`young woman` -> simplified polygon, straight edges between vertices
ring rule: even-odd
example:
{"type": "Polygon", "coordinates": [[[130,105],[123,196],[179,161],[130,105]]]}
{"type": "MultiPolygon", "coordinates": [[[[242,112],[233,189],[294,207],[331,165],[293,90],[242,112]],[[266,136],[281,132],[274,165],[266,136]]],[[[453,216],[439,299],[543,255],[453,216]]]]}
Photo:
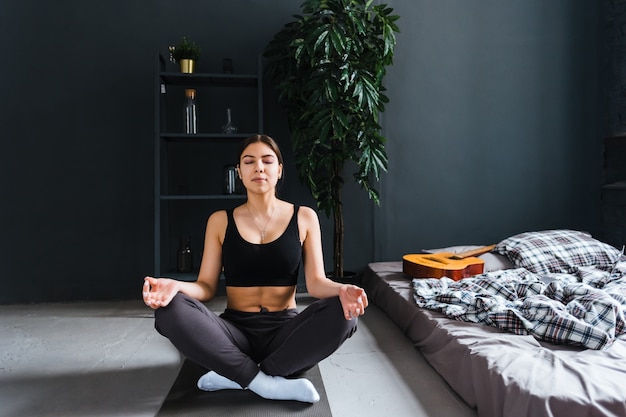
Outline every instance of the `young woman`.
{"type": "Polygon", "coordinates": [[[247,191],[247,202],[231,210],[217,211],[210,216],[207,223],[202,261],[197,282],[183,282],[166,278],[145,277],[142,300],[155,311],[155,327],[187,358],[211,370],[198,381],[198,388],[208,391],[227,389],[248,389],[267,399],[318,402],[319,394],[306,378],[289,378],[306,371],[331,354],[356,331],[357,320],[368,305],[366,293],[357,286],[334,282],[325,276],[319,220],[315,211],[308,207],[300,207],[279,199],[276,192],[277,183],[283,176],[283,162],[281,152],[273,139],[264,134],[248,137],[242,144],[237,171],[247,191]],[[219,316],[208,310],[203,303],[215,296],[222,267],[225,279],[227,302],[226,310],[219,316]],[[299,314],[296,308],[296,286],[301,260],[303,264],[308,294],[318,299],[299,314]]]}

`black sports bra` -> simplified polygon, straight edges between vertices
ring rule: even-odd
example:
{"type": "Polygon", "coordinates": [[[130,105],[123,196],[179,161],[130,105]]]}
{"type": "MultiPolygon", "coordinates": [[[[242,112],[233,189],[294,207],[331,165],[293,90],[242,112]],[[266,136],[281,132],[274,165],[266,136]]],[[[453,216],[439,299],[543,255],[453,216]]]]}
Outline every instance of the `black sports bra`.
{"type": "Polygon", "coordinates": [[[227,210],[228,222],[222,247],[222,262],[226,286],[241,287],[270,286],[295,286],[297,282],[302,255],[302,246],[300,239],[297,221],[299,207],[294,205],[294,213],[286,229],[278,239],[264,244],[254,244],[243,239],[238,230],[233,217],[233,209],[227,210]]]}

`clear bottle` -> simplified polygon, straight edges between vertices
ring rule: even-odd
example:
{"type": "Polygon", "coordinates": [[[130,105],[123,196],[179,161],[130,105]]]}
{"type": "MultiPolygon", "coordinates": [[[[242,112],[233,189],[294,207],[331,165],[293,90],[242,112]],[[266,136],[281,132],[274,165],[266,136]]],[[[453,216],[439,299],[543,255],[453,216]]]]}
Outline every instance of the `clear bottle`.
{"type": "Polygon", "coordinates": [[[234,194],[236,191],[236,167],[233,165],[228,165],[224,167],[224,177],[223,194],[228,195],[234,194]]]}
{"type": "Polygon", "coordinates": [[[222,126],[222,132],[225,134],[233,134],[237,133],[238,128],[232,123],[231,113],[231,109],[227,107],[227,122],[226,124],[222,126]]]}
{"type": "Polygon", "coordinates": [[[193,252],[191,248],[190,236],[184,237],[186,238],[181,237],[179,243],[179,248],[177,254],[177,271],[181,273],[188,273],[192,272],[193,268],[193,252]]]}
{"type": "Polygon", "coordinates": [[[196,89],[186,89],[185,92],[184,115],[184,125],[186,134],[197,134],[196,97],[196,89]]]}

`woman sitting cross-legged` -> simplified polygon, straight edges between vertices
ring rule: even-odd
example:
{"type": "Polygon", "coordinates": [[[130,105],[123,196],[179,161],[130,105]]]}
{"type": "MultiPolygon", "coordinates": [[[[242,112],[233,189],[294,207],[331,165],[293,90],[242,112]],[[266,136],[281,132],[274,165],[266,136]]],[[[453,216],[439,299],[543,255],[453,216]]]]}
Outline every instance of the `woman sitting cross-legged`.
{"type": "Polygon", "coordinates": [[[248,389],[266,399],[299,401],[313,403],[319,401],[319,395],[310,380],[296,377],[330,355],[355,332],[358,318],[368,305],[366,292],[357,286],[335,282],[325,277],[319,220],[315,210],[277,199],[276,187],[283,174],[282,154],[274,140],[264,134],[248,137],[242,144],[237,171],[247,192],[247,202],[233,209],[214,212],[208,219],[201,265],[196,282],[186,282],[165,278],[146,277],[143,286],[143,301],[155,311],[155,326],[185,357],[211,371],[200,378],[197,385],[201,390],[248,389]],[[225,311],[219,316],[207,309],[203,303],[215,296],[222,267],[225,279],[227,304],[225,311]],[[296,304],[296,286],[301,260],[303,264],[307,292],[318,299],[299,313],[296,304]]]}

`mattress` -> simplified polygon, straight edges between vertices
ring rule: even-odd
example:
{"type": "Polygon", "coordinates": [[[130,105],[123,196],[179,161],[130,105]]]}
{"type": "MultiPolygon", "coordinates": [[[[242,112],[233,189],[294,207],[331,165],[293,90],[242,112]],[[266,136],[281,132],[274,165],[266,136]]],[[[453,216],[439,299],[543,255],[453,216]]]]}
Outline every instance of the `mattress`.
{"type": "Polygon", "coordinates": [[[480,324],[454,320],[436,311],[419,308],[413,298],[412,279],[402,273],[402,262],[379,262],[369,264],[363,275],[363,284],[371,303],[381,308],[403,331],[440,375],[481,417],[500,416],[530,416],[534,417],[575,416],[626,416],[626,341],[619,339],[605,350],[595,350],[541,341],[529,335],[518,335],[480,324]]]}

